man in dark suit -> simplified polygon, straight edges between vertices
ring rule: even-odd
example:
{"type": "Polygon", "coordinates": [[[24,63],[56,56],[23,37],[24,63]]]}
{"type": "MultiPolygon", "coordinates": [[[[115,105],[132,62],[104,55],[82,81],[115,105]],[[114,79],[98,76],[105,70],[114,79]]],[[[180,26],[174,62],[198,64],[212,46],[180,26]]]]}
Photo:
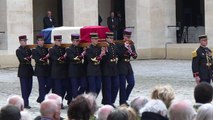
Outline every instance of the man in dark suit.
{"type": "Polygon", "coordinates": [[[68,85],[67,87],[68,79],[68,68],[65,51],[65,48],[61,47],[62,36],[60,35],[55,35],[54,37],[54,41],[55,45],[49,50],[50,57],[52,61],[51,76],[52,79],[54,79],[54,92],[63,98],[64,98],[66,92],[68,85]]]}
{"type": "Polygon", "coordinates": [[[49,93],[49,92],[51,88],[50,69],[50,67],[48,63],[49,54],[48,53],[48,49],[43,47],[44,43],[44,39],[42,35],[38,35],[36,36],[37,38],[37,46],[36,48],[32,50],[32,54],[33,58],[34,59],[36,64],[35,65],[35,75],[36,75],[38,79],[39,89],[39,96],[37,100],[38,103],[41,103],[43,101],[46,94],[49,93]]]}
{"type": "Polygon", "coordinates": [[[109,44],[109,45],[106,50],[106,55],[103,57],[102,62],[102,74],[103,78],[102,83],[103,98],[102,103],[105,104],[112,105],[112,107],[114,102],[115,102],[119,87],[119,79],[118,75],[117,62],[118,54],[117,47],[115,43],[113,43],[113,33],[111,32],[107,32],[106,34],[107,38],[106,39],[109,44]]]}
{"type": "Polygon", "coordinates": [[[193,75],[197,84],[199,84],[201,82],[206,82],[210,83],[212,79],[212,69],[213,65],[212,56],[212,52],[207,46],[208,44],[208,40],[206,35],[203,35],[199,36],[200,47],[196,49],[196,50],[192,52],[192,69],[193,75]]]}
{"type": "MultiPolygon", "coordinates": [[[[74,98],[78,96],[79,94],[83,94],[86,90],[87,86],[86,77],[86,70],[84,66],[84,56],[86,52],[86,51],[79,47],[79,34],[73,34],[71,35],[72,45],[68,48],[66,50],[67,56],[69,63],[69,71],[68,75],[70,79],[70,84],[72,93],[72,97],[74,98]]],[[[71,103],[71,100],[67,100],[70,101],[71,103]]]]}
{"type": "Polygon", "coordinates": [[[100,46],[99,48],[97,45],[98,41],[98,33],[90,33],[90,35],[92,43],[88,49],[86,51],[86,56],[88,61],[87,70],[88,84],[89,92],[93,92],[97,94],[98,95],[101,89],[101,73],[100,62],[105,53],[105,51],[102,51],[100,46]]]}
{"type": "Polygon", "coordinates": [[[44,29],[49,28],[55,27],[56,25],[55,20],[52,16],[52,12],[51,11],[47,11],[47,16],[44,17],[43,20],[44,29]]]}
{"type": "Polygon", "coordinates": [[[34,72],[32,67],[31,62],[32,55],[31,50],[26,47],[27,43],[27,39],[26,35],[21,35],[23,36],[19,36],[20,47],[16,50],[16,55],[19,61],[18,73],[18,77],[20,78],[21,91],[23,99],[24,99],[24,107],[30,109],[31,107],[29,105],[29,97],[31,93],[32,87],[32,77],[34,72]]]}
{"type": "Polygon", "coordinates": [[[110,31],[114,33],[114,39],[117,39],[117,33],[118,25],[118,21],[116,17],[115,16],[114,12],[111,12],[110,16],[107,18],[107,23],[108,27],[110,30],[110,31]]]}
{"type": "Polygon", "coordinates": [[[132,41],[130,40],[131,34],[131,32],[126,30],[124,32],[124,39],[125,43],[120,46],[119,47],[119,52],[118,67],[119,71],[120,87],[120,105],[125,104],[129,105],[128,104],[126,101],[127,101],[132,90],[135,84],[134,73],[132,67],[130,63],[130,59],[131,57],[135,59],[137,58],[137,54],[135,50],[135,48],[132,41]],[[126,80],[128,84],[126,87],[126,80]]]}

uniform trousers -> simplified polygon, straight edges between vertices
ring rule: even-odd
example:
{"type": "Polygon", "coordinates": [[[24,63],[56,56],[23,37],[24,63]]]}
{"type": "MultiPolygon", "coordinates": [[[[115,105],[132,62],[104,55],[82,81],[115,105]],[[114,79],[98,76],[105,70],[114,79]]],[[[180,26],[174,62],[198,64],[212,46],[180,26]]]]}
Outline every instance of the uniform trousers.
{"type": "Polygon", "coordinates": [[[71,77],[70,80],[71,85],[69,86],[72,86],[72,97],[74,98],[81,94],[82,94],[86,91],[87,87],[86,77],[71,77]]]}
{"type": "Polygon", "coordinates": [[[39,98],[38,96],[37,102],[41,103],[43,101],[46,94],[49,93],[52,85],[52,82],[50,78],[48,77],[39,77],[38,75],[37,79],[38,78],[39,92],[39,98]]]}
{"type": "Polygon", "coordinates": [[[120,105],[125,104],[128,99],[131,92],[135,84],[134,74],[133,76],[133,74],[130,74],[126,75],[119,75],[120,85],[120,102],[119,100],[120,104],[120,105]],[[126,83],[127,81],[127,85],[126,87],[126,83]]]}
{"type": "Polygon", "coordinates": [[[67,80],[69,79],[54,79],[54,90],[55,94],[56,94],[62,97],[62,99],[63,99],[67,91],[69,81],[67,80]]]}
{"type": "Polygon", "coordinates": [[[93,92],[97,94],[97,97],[101,89],[101,76],[88,76],[88,84],[89,92],[93,92]]]}
{"type": "Polygon", "coordinates": [[[114,101],[115,102],[119,88],[119,76],[104,76],[102,82],[103,80],[102,85],[102,90],[103,98],[102,103],[105,104],[113,105],[114,101]]]}
{"type": "Polygon", "coordinates": [[[21,89],[22,97],[24,100],[24,106],[29,106],[29,97],[31,93],[32,89],[32,77],[24,78],[26,77],[20,77],[20,81],[21,89]]]}

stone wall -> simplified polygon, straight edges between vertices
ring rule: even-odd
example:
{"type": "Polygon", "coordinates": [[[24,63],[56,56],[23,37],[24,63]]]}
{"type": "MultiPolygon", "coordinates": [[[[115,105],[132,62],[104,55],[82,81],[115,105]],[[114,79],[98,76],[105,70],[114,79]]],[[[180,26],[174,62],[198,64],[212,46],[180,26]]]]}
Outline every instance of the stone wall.
{"type": "Polygon", "coordinates": [[[0,20],[0,50],[6,50],[7,48],[7,41],[6,36],[7,38],[6,30],[7,32],[7,25],[6,27],[7,23],[7,19],[6,15],[7,17],[6,4],[6,0],[1,0],[0,3],[0,17],[1,15],[0,20]]]}

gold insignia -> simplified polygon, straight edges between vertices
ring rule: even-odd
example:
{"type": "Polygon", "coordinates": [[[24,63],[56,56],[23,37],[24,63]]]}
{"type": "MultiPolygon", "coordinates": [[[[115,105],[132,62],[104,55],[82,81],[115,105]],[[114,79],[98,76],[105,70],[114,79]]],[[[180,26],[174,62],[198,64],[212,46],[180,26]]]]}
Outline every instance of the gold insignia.
{"type": "Polygon", "coordinates": [[[197,56],[197,49],[193,51],[192,54],[192,58],[193,58],[197,56]]]}

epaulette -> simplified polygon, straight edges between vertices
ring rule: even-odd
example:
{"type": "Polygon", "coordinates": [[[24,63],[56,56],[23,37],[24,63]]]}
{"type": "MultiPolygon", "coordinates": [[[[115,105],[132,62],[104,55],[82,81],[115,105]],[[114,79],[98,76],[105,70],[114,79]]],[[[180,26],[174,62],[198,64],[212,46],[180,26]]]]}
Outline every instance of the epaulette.
{"type": "Polygon", "coordinates": [[[195,49],[192,53],[192,58],[197,57],[197,49],[195,49]]]}

